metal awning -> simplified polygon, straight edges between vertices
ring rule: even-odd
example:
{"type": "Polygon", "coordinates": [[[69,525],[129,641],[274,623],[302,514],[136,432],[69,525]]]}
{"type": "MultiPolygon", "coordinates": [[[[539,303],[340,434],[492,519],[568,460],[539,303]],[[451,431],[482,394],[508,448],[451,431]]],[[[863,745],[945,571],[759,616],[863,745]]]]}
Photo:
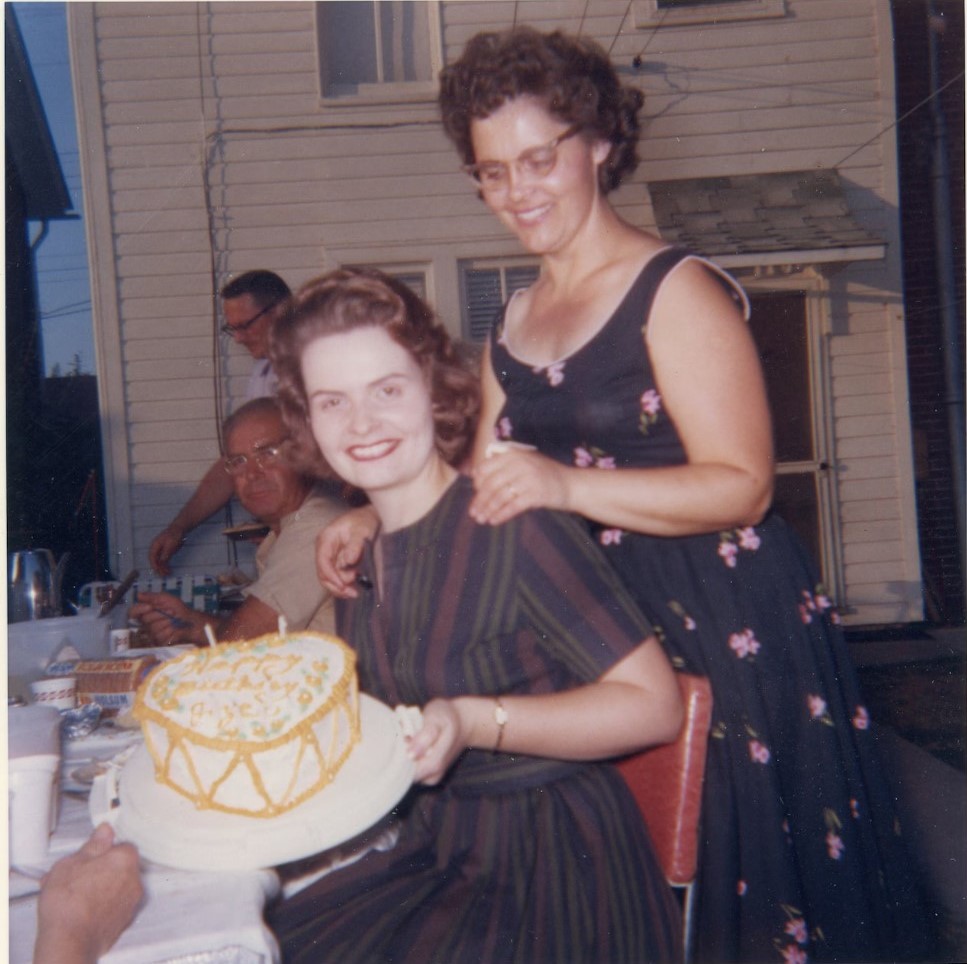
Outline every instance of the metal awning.
{"type": "Polygon", "coordinates": [[[694,249],[727,268],[770,265],[811,264],[883,259],[887,243],[860,224],[852,213],[838,172],[832,169],[648,182],[657,229],[664,239],[694,249]]]}

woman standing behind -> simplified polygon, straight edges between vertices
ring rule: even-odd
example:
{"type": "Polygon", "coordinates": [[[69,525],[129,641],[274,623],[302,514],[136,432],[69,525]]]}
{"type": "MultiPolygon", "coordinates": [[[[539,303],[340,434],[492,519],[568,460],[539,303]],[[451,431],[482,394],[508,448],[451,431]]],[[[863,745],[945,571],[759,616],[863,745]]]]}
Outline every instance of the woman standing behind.
{"type": "Polygon", "coordinates": [[[641,92],[622,87],[606,55],[592,42],[522,28],[473,37],[458,62],[442,71],[440,99],[444,125],[489,208],[542,263],[538,281],[511,299],[492,333],[483,367],[483,406],[474,473],[476,493],[470,512],[477,521],[498,525],[538,505],[584,515],[679,667],[710,677],[715,701],[706,788],[697,913],[697,960],[888,960],[922,953],[922,920],[845,643],[809,563],[779,517],[767,514],[772,492],[771,430],[761,370],[746,322],[747,302],[739,287],[713,265],[624,223],[606,197],[635,166],[641,92]],[[487,448],[494,438],[519,443],[488,459],[487,448]]]}
{"type": "Polygon", "coordinates": [[[276,906],[269,916],[288,961],[522,962],[635,962],[675,960],[680,953],[678,908],[661,874],[629,791],[613,766],[589,762],[675,739],[683,716],[674,673],[642,616],[578,520],[566,514],[537,509],[498,526],[476,524],[468,513],[473,487],[453,466],[468,450],[477,413],[478,381],[460,367],[443,329],[409,288],[375,272],[340,271],[302,287],[273,333],[273,360],[290,429],[306,463],[365,491],[378,516],[379,530],[361,562],[363,589],[355,601],[339,604],[338,629],[357,653],[361,689],[389,704],[422,705],[424,726],[409,742],[419,787],[401,805],[399,843],[387,853],[372,853],[276,906]]]}

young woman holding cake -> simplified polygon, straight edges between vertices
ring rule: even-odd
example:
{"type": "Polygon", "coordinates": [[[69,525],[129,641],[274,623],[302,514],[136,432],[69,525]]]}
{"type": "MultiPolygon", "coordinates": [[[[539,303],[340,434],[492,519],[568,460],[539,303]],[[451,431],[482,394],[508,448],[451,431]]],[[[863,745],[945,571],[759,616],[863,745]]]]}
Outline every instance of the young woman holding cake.
{"type": "Polygon", "coordinates": [[[380,523],[360,565],[360,595],[339,605],[337,628],[357,653],[360,689],[387,703],[422,706],[423,726],[409,742],[418,784],[398,810],[402,829],[395,849],[370,855],[272,908],[269,918],[288,961],[635,961],[675,959],[679,952],[680,913],[658,867],[632,797],[614,767],[598,761],[675,738],[683,715],[673,671],[646,622],[578,520],[546,509],[521,514],[503,526],[480,525],[467,512],[474,488],[456,469],[469,450],[478,408],[477,381],[459,363],[444,329],[409,288],[375,271],[339,271],[303,286],[273,334],[272,356],[294,445],[307,464],[367,492],[380,523]]]}

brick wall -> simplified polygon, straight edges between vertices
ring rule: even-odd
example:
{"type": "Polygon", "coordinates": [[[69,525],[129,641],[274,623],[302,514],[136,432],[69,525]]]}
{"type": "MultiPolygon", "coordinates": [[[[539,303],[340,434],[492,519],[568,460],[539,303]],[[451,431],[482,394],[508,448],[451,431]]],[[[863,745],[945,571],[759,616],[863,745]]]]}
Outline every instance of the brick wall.
{"type": "MultiPolygon", "coordinates": [[[[939,95],[945,121],[951,177],[949,212],[935,210],[931,175],[934,134],[929,103],[916,108],[930,96],[929,21],[927,0],[892,0],[896,45],[897,116],[914,112],[899,124],[897,133],[900,163],[901,222],[910,398],[916,462],[916,488],[926,613],[929,620],[943,624],[963,623],[965,612],[963,564],[957,534],[955,500],[964,498],[953,486],[943,366],[945,351],[959,353],[961,386],[964,372],[964,84],[962,76],[939,95]],[[945,345],[941,324],[941,296],[936,269],[938,251],[935,232],[936,218],[950,214],[960,336],[958,345],[945,345]]],[[[941,14],[933,28],[938,30],[941,86],[962,71],[964,62],[964,11],[962,0],[941,0],[934,6],[941,14]]]]}

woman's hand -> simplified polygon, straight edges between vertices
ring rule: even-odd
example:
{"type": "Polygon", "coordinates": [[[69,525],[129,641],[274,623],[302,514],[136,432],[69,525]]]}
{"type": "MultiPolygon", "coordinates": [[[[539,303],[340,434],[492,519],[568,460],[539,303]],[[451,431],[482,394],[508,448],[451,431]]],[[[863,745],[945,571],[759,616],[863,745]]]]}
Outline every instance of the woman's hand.
{"type": "Polygon", "coordinates": [[[318,533],[316,540],[316,556],[317,576],[321,584],[338,598],[355,598],[358,594],[355,584],[356,568],[361,557],[366,541],[373,538],[378,528],[378,520],[374,509],[370,506],[362,506],[343,513],[318,533]]]}
{"type": "Polygon", "coordinates": [[[493,453],[475,465],[473,472],[475,495],[469,510],[473,519],[480,524],[499,525],[528,509],[545,508],[569,511],[568,467],[524,447],[510,447],[493,453]]]}
{"type": "Polygon", "coordinates": [[[416,764],[414,782],[432,786],[439,783],[455,760],[467,746],[464,725],[456,701],[443,699],[433,699],[422,709],[423,727],[414,735],[407,738],[408,752],[416,764]]]}

